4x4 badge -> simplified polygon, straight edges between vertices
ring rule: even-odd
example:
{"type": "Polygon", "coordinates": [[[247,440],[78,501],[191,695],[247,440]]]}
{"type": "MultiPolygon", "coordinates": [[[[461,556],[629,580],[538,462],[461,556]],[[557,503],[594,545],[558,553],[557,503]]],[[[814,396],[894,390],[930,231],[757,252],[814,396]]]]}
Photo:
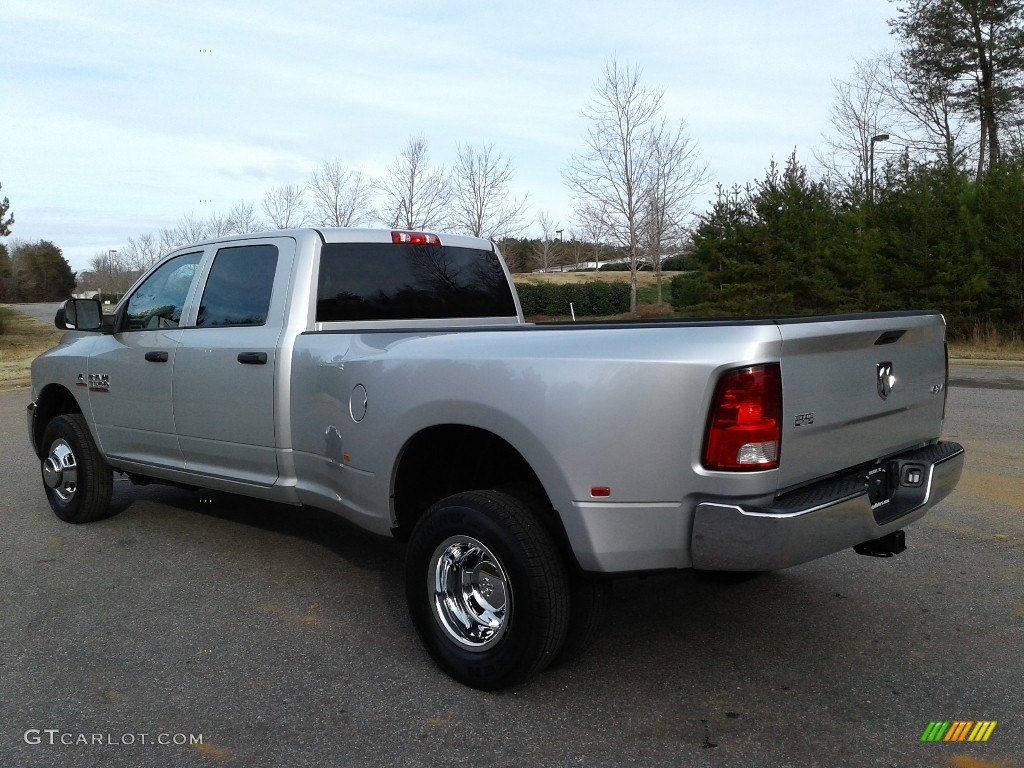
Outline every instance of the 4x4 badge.
{"type": "Polygon", "coordinates": [[[881,362],[877,364],[877,391],[880,397],[884,400],[888,398],[897,379],[893,373],[893,366],[892,362],[881,362]]]}

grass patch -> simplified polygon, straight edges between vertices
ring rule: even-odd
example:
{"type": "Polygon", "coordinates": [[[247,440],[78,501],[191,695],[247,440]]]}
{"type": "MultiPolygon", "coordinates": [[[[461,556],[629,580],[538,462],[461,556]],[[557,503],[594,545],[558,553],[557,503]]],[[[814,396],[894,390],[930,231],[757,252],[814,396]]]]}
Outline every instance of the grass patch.
{"type": "Polygon", "coordinates": [[[969,338],[961,340],[951,340],[949,344],[950,355],[952,359],[973,360],[1001,360],[1020,361],[1024,360],[1024,341],[1015,333],[1008,335],[1001,333],[996,326],[975,324],[971,331],[969,338]]]}
{"type": "Polygon", "coordinates": [[[28,385],[30,380],[30,365],[33,359],[56,344],[62,336],[62,332],[53,327],[15,311],[7,306],[0,305],[0,390],[28,385]]]}
{"type": "Polygon", "coordinates": [[[1007,341],[996,344],[990,343],[963,342],[951,341],[949,345],[950,356],[951,360],[993,360],[1024,361],[1024,342],[1018,341],[1007,341]]]}
{"type": "MultiPolygon", "coordinates": [[[[517,283],[542,283],[546,282],[558,284],[590,282],[595,281],[612,283],[621,282],[628,283],[630,273],[626,271],[618,272],[598,272],[573,271],[569,272],[531,273],[517,273],[512,275],[513,281],[517,283]]],[[[638,295],[642,296],[645,289],[650,287],[653,296],[656,289],[656,277],[652,271],[639,271],[638,276],[638,295]]],[[[668,282],[673,276],[684,273],[667,271],[662,273],[663,277],[664,293],[668,296],[668,282]]]]}

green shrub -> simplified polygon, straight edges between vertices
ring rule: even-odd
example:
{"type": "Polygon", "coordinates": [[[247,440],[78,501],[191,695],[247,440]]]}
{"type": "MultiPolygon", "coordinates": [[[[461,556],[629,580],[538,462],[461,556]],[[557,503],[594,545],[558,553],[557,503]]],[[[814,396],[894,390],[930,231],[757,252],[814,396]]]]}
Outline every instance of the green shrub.
{"type": "Polygon", "coordinates": [[[670,282],[670,302],[675,309],[683,310],[710,300],[712,292],[710,283],[706,275],[701,273],[691,273],[683,275],[675,275],[670,282]]]}
{"type": "Polygon", "coordinates": [[[629,311],[629,285],[624,283],[611,283],[593,282],[561,284],[545,283],[536,284],[526,283],[516,285],[525,316],[543,315],[552,316],[569,316],[571,303],[577,316],[605,316],[625,313],[629,311]]]}
{"type": "Polygon", "coordinates": [[[662,260],[662,271],[689,271],[700,268],[692,257],[692,254],[682,254],[662,260]]]}

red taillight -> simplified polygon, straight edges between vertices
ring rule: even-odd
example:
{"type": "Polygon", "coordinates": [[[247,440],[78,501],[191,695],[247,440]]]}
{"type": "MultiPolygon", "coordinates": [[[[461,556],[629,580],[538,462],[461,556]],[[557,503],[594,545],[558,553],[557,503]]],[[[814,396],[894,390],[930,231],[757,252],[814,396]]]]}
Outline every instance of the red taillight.
{"type": "Polygon", "coordinates": [[[424,245],[442,245],[438,235],[430,233],[403,231],[392,231],[392,243],[424,245]]]}
{"type": "Polygon", "coordinates": [[[711,470],[750,471],[778,468],[781,443],[781,374],[777,363],[741,368],[727,372],[719,382],[712,403],[703,456],[703,467],[711,470]]]}

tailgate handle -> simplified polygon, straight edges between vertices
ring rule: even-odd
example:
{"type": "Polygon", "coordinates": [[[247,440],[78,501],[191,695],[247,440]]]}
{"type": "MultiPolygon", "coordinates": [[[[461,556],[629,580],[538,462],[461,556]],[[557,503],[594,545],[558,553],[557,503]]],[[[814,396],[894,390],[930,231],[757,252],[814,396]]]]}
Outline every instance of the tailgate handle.
{"type": "Polygon", "coordinates": [[[900,339],[906,332],[905,330],[895,330],[891,331],[886,331],[879,336],[874,343],[876,345],[884,345],[894,343],[900,339]]]}
{"type": "Polygon", "coordinates": [[[163,363],[168,361],[168,353],[165,351],[151,351],[145,353],[145,361],[163,363]]]}
{"type": "Polygon", "coordinates": [[[238,354],[237,359],[239,363],[246,364],[263,365],[267,363],[268,356],[266,352],[242,352],[238,354]]]}

